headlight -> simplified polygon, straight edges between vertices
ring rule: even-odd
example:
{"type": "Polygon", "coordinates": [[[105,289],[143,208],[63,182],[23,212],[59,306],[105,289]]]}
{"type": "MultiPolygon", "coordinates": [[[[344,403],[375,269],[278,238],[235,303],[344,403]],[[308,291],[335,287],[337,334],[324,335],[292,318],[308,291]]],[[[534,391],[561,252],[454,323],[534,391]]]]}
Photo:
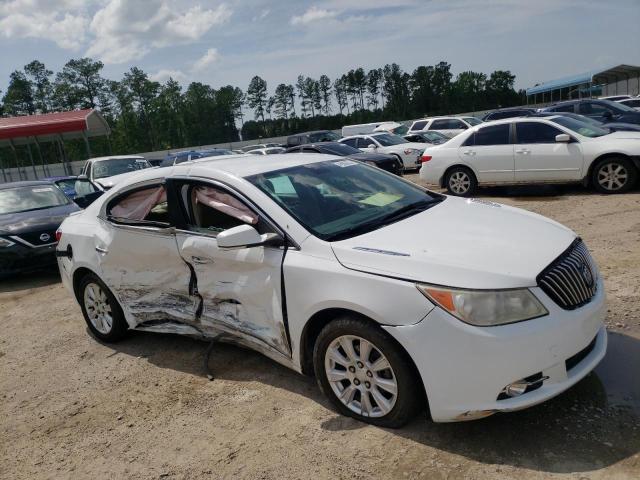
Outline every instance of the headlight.
{"type": "Polygon", "coordinates": [[[12,242],[4,238],[0,237],[0,248],[7,247],[14,245],[14,242],[12,242]]]}
{"type": "Polygon", "coordinates": [[[546,315],[548,311],[532,293],[527,289],[495,290],[467,290],[455,289],[417,284],[418,288],[425,296],[463,322],[478,326],[492,326],[506,324],[530,319],[546,315]]]}

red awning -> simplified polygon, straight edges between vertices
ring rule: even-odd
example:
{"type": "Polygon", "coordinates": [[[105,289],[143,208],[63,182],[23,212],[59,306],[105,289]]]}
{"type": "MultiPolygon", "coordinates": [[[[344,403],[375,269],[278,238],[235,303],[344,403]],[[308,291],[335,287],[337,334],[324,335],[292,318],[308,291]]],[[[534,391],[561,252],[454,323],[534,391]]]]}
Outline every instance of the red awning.
{"type": "Polygon", "coordinates": [[[64,140],[76,138],[99,136],[110,134],[110,128],[106,121],[98,111],[93,109],[84,110],[4,118],[0,118],[0,147],[9,146],[12,141],[14,145],[33,143],[34,137],[43,142],[54,140],[60,135],[64,140]]]}

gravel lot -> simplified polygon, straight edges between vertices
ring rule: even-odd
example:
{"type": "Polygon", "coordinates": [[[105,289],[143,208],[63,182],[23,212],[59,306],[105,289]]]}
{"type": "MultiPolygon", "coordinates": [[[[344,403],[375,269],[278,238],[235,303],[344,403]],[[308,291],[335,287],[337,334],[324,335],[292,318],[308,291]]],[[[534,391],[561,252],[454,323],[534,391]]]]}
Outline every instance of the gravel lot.
{"type": "Polygon", "coordinates": [[[580,234],[591,249],[605,278],[609,302],[609,353],[597,370],[568,392],[547,403],[522,412],[498,415],[470,423],[434,424],[423,414],[402,430],[387,430],[368,426],[335,414],[321,395],[313,380],[296,374],[255,353],[224,345],[217,346],[210,362],[217,379],[209,382],[202,368],[207,343],[168,335],[137,333],[117,345],[101,344],[88,335],[78,306],[62,287],[56,274],[47,272],[0,283],[0,396],[0,478],[15,479],[65,478],[293,478],[410,478],[447,479],[505,478],[640,479],[640,192],[616,196],[601,196],[577,187],[546,187],[533,189],[488,189],[480,192],[481,197],[535,211],[566,224],[580,234]]]}

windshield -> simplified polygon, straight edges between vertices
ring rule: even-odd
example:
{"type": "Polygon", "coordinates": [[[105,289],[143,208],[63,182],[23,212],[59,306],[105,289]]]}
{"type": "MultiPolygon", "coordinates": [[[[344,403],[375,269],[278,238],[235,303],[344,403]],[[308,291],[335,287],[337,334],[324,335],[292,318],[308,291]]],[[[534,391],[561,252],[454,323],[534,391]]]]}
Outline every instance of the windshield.
{"type": "Polygon", "coordinates": [[[608,100],[600,100],[600,102],[604,103],[606,106],[615,111],[619,113],[622,112],[636,112],[636,110],[626,105],[622,104],[621,103],[608,100]]]}
{"type": "Polygon", "coordinates": [[[472,126],[475,126],[480,124],[483,123],[482,121],[474,117],[463,117],[463,121],[464,120],[469,124],[472,126]]]}
{"type": "Polygon", "coordinates": [[[70,202],[60,189],[52,185],[34,185],[32,186],[20,187],[4,189],[0,190],[0,214],[8,214],[49,208],[68,204],[70,202]]]}
{"type": "Polygon", "coordinates": [[[419,134],[428,140],[428,141],[435,142],[442,141],[440,142],[448,141],[449,137],[437,131],[425,131],[427,132],[422,132],[419,134]]]}
{"type": "Polygon", "coordinates": [[[606,135],[610,133],[610,129],[601,128],[597,126],[565,116],[559,116],[549,119],[553,122],[563,126],[583,136],[592,138],[606,135]]]}
{"type": "Polygon", "coordinates": [[[152,167],[144,158],[126,158],[124,159],[109,159],[98,161],[93,164],[93,178],[98,179],[117,175],[152,167]]]}
{"type": "Polygon", "coordinates": [[[57,180],[54,182],[71,200],[77,196],[83,196],[98,191],[98,190],[87,178],[72,178],[68,179],[57,180]]]}
{"type": "Polygon", "coordinates": [[[563,116],[579,121],[603,128],[603,123],[593,118],[582,115],[570,113],[565,113],[567,114],[563,114],[563,116]]]}
{"type": "Polygon", "coordinates": [[[396,135],[401,136],[407,134],[408,130],[409,130],[407,126],[405,125],[401,125],[391,130],[392,133],[396,135]]]}
{"type": "Polygon", "coordinates": [[[229,150],[223,149],[215,149],[213,150],[207,150],[199,152],[200,156],[203,157],[217,156],[226,155],[230,155],[234,153],[229,150]]]}
{"type": "Polygon", "coordinates": [[[343,137],[331,131],[326,132],[319,132],[313,133],[309,135],[309,142],[311,143],[331,141],[336,141],[343,137]]]}
{"type": "Polygon", "coordinates": [[[384,133],[386,134],[380,134],[372,135],[373,138],[383,146],[389,146],[402,144],[407,142],[407,140],[399,136],[392,134],[384,133]]]}
{"type": "Polygon", "coordinates": [[[345,156],[362,153],[359,149],[345,144],[337,143],[335,144],[327,145],[323,145],[320,147],[323,153],[333,154],[341,156],[345,156]]]}
{"type": "Polygon", "coordinates": [[[247,179],[269,196],[315,236],[328,241],[336,241],[363,234],[420,212],[445,198],[426,191],[416,185],[411,184],[381,170],[349,159],[344,159],[308,164],[247,177],[247,179]]]}

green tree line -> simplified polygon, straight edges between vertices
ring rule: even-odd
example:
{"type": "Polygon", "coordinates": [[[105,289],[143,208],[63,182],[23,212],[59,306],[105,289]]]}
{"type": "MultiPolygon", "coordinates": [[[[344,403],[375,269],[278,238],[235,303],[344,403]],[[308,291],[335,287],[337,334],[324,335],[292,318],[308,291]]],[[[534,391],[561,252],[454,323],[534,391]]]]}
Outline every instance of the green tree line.
{"type": "MultiPolygon", "coordinates": [[[[367,71],[362,68],[353,69],[332,80],[325,74],[316,79],[301,75],[291,84],[278,84],[271,92],[266,81],[258,76],[252,78],[245,91],[236,86],[228,85],[216,89],[204,83],[194,82],[185,87],[171,78],[164,83],[154,81],[141,69],[133,67],[118,81],[102,77],[103,63],[90,58],[70,59],[57,74],[36,59],[11,74],[0,104],[0,116],[13,116],[91,108],[98,108],[110,124],[112,131],[110,147],[113,153],[128,153],[181,148],[189,146],[222,143],[285,135],[308,129],[336,129],[346,124],[382,120],[403,120],[433,115],[475,111],[521,104],[524,93],[514,91],[515,76],[508,71],[497,70],[488,75],[479,72],[467,71],[453,76],[450,63],[442,62],[432,66],[420,66],[408,73],[395,63],[367,71]],[[254,118],[245,122],[244,113],[251,109],[254,118]]],[[[71,142],[68,148],[71,159],[81,159],[84,151],[80,142],[71,142]]],[[[106,153],[107,143],[102,140],[92,140],[94,154],[106,153]]]]}

